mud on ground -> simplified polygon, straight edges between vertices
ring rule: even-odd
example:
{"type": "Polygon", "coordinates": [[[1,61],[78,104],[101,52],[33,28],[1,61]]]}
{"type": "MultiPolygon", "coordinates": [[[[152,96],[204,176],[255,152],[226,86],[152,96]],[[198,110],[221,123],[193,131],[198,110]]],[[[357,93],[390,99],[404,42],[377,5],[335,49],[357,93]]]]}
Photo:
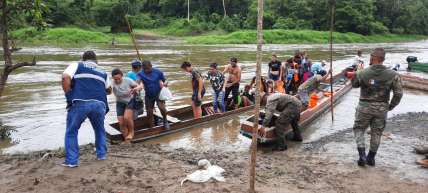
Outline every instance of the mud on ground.
{"type": "MultiPolygon", "coordinates": [[[[175,192],[192,192],[196,193],[217,192],[248,192],[248,174],[249,152],[231,152],[213,151],[203,152],[180,149],[174,150],[164,150],[158,145],[133,144],[129,146],[110,146],[108,161],[95,161],[93,145],[83,146],[81,150],[81,163],[80,167],[72,169],[65,168],[59,165],[63,160],[61,151],[51,152],[39,152],[23,155],[0,155],[0,192],[41,192],[45,193],[62,192],[110,192],[114,193],[123,192],[160,192],[164,193],[175,192]],[[225,175],[227,182],[210,182],[202,184],[198,184],[187,182],[181,188],[180,181],[186,176],[197,169],[197,160],[204,158],[209,160],[213,163],[222,167],[226,170],[225,175]]],[[[355,163],[357,157],[351,129],[346,130],[307,144],[290,144],[290,150],[283,152],[273,152],[266,148],[260,148],[258,152],[257,167],[257,180],[256,184],[258,192],[369,192],[398,192],[425,193],[428,188],[428,170],[420,168],[413,163],[416,159],[421,158],[412,153],[412,145],[425,143],[428,136],[428,113],[410,113],[393,117],[389,120],[379,154],[376,167],[359,168],[355,163]]]]}

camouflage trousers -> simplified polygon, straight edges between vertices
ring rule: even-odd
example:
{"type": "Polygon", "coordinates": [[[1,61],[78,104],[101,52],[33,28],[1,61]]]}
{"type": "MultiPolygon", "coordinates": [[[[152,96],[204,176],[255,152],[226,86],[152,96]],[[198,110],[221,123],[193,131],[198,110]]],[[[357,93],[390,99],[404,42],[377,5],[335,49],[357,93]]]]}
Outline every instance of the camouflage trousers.
{"type": "Polygon", "coordinates": [[[370,126],[371,130],[370,135],[371,135],[370,140],[370,150],[377,153],[381,140],[382,134],[386,125],[387,111],[387,105],[381,104],[373,104],[375,105],[364,103],[366,104],[361,104],[361,101],[358,107],[357,107],[353,129],[358,149],[359,148],[365,148],[365,134],[368,127],[370,126]]]}
{"type": "Polygon", "coordinates": [[[287,130],[286,130],[291,124],[291,128],[295,131],[299,131],[299,127],[298,123],[300,119],[300,109],[297,107],[291,107],[280,113],[280,115],[276,121],[274,131],[277,136],[277,143],[280,147],[281,146],[285,145],[285,139],[287,130]]]}

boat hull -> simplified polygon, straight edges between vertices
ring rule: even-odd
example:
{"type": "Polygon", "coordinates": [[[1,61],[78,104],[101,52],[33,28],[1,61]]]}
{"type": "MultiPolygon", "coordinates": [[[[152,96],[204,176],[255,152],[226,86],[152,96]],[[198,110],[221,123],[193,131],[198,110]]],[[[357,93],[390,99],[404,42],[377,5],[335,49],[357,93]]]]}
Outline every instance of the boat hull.
{"type": "MultiPolygon", "coordinates": [[[[303,128],[307,126],[318,117],[322,114],[330,109],[330,97],[325,96],[319,100],[317,106],[305,110],[301,112],[301,116],[300,118],[299,125],[303,128]]],[[[333,100],[335,105],[343,96],[352,89],[351,82],[344,77],[342,72],[341,74],[335,76],[335,80],[340,78],[345,80],[344,84],[334,84],[333,100]]],[[[272,126],[262,129],[264,130],[258,130],[257,138],[259,143],[267,143],[276,140],[276,137],[273,126],[272,126]]],[[[250,116],[247,120],[241,122],[241,128],[240,133],[244,136],[249,137],[247,138],[252,138],[252,135],[254,127],[254,116],[250,116]]],[[[289,127],[285,129],[287,134],[293,130],[289,127]]],[[[278,115],[275,115],[273,122],[278,115]]],[[[265,113],[262,111],[261,116],[265,113]]],[[[261,124],[260,118],[258,123],[261,124]]],[[[260,129],[260,125],[256,126],[260,129]]]]}
{"type": "Polygon", "coordinates": [[[415,76],[410,74],[411,73],[402,73],[404,74],[400,74],[402,81],[403,87],[407,88],[420,90],[428,92],[428,79],[420,77],[415,76]]]}
{"type": "MultiPolygon", "coordinates": [[[[236,115],[250,110],[254,108],[254,106],[242,107],[238,109],[229,111],[221,114],[211,114],[206,110],[211,107],[212,107],[212,103],[206,103],[202,105],[203,112],[203,116],[199,119],[193,119],[193,114],[192,107],[188,106],[167,112],[168,116],[167,118],[170,125],[170,130],[165,129],[162,123],[152,128],[148,128],[148,118],[145,116],[141,116],[136,120],[134,121],[135,127],[135,132],[134,139],[130,142],[135,143],[140,142],[154,138],[166,135],[188,129],[195,126],[206,123],[210,121],[221,119],[232,115],[236,115]]],[[[119,143],[124,140],[121,134],[115,134],[107,133],[107,136],[111,143],[119,143]]],[[[109,126],[120,132],[120,128],[118,123],[114,123],[109,126]]],[[[162,119],[161,114],[154,114],[158,119],[162,119]]]]}

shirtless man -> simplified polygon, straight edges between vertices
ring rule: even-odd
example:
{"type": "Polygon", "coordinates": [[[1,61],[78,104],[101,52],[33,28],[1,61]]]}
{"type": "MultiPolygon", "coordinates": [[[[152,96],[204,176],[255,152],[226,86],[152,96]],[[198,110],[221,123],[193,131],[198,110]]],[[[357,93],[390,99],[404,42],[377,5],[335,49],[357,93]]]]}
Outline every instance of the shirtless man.
{"type": "Polygon", "coordinates": [[[237,107],[239,94],[239,89],[241,77],[241,67],[237,64],[238,60],[237,58],[233,57],[230,60],[230,64],[226,66],[224,72],[225,76],[227,72],[227,80],[225,92],[225,100],[226,102],[229,95],[231,91],[232,92],[232,96],[233,102],[235,108],[237,107]]]}

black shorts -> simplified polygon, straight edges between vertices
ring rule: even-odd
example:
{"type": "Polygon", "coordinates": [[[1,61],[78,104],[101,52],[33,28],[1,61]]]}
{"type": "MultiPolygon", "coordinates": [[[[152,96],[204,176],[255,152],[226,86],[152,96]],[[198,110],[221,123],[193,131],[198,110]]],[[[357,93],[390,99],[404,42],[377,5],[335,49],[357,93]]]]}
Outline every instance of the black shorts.
{"type": "Polygon", "coordinates": [[[124,116],[124,113],[126,109],[130,109],[133,110],[134,116],[134,120],[138,117],[138,113],[142,110],[138,109],[136,109],[135,100],[133,99],[131,99],[131,101],[127,103],[121,102],[117,102],[116,104],[116,108],[117,116],[124,116]]]}

